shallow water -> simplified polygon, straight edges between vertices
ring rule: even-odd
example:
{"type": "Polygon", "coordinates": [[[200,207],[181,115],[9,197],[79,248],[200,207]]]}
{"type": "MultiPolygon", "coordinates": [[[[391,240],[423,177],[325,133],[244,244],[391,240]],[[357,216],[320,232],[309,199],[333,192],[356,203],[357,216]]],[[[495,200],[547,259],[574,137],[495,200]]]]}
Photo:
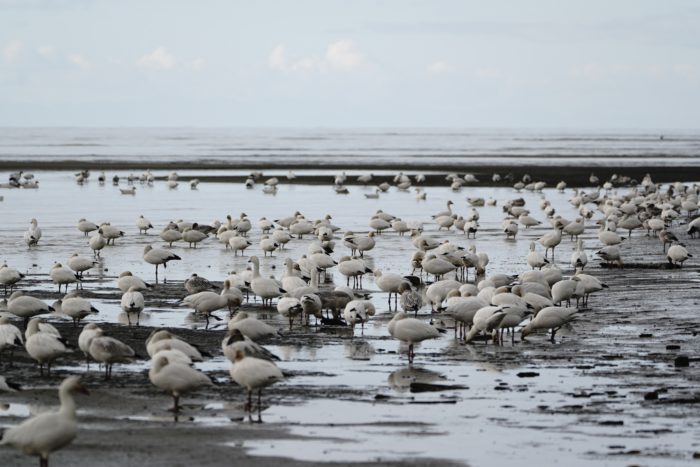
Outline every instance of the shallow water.
{"type": "MultiPolygon", "coordinates": [[[[385,294],[378,292],[370,276],[364,280],[379,314],[351,339],[349,329],[331,333],[315,328],[287,332],[287,323],[274,312],[259,313],[289,335],[268,348],[283,359],[278,365],[292,377],[262,395],[268,407],[261,415],[266,426],[287,430],[299,438],[231,440],[254,455],[287,457],[307,461],[373,461],[379,459],[432,458],[462,461],[475,465],[522,465],[553,459],[572,466],[648,464],[669,466],[690,463],[692,452],[700,450],[700,418],[685,405],[644,403],[643,393],[664,386],[677,398],[693,392],[697,370],[675,371],[665,344],[679,342],[684,352],[698,349],[691,303],[697,302],[697,263],[688,262],[683,270],[602,270],[595,259],[596,230],[591,220],[585,234],[590,271],[612,285],[610,290],[594,296],[579,320],[561,331],[554,345],[538,334],[525,343],[458,345],[450,330],[441,338],[417,346],[416,364],[407,366],[404,348],[387,336],[386,323],[390,317],[385,294]],[[411,381],[468,387],[423,393],[410,393],[411,381]],[[659,300],[666,288],[662,282],[678,284],[679,292],[659,300]],[[640,332],[652,330],[655,340],[640,339],[640,332]],[[533,378],[518,377],[524,371],[539,373],[533,378]],[[676,312],[664,322],[669,309],[676,312]]],[[[86,321],[126,323],[118,303],[115,277],[125,269],[153,281],[154,269],[140,259],[144,244],[163,244],[156,234],[138,235],[134,221],[142,213],[160,230],[168,221],[182,219],[206,223],[245,211],[254,222],[263,215],[272,220],[299,210],[312,220],[330,213],[342,231],[366,232],[368,219],[378,208],[403,218],[425,221],[426,233],[489,253],[488,274],[523,272],[529,243],[549,230],[549,226],[520,231],[516,241],[506,239],[500,228],[503,201],[522,196],[535,217],[548,223],[538,207],[541,194],[502,188],[466,188],[457,193],[445,188],[429,188],[427,201],[416,201],[414,194],[392,190],[375,201],[364,197],[370,188],[353,187],[349,195],[336,195],[330,186],[281,185],[275,197],[238,184],[206,183],[194,191],[185,185],[170,191],[162,181],[151,187],[138,185],[136,196],[123,196],[110,184],[100,186],[93,180],[79,187],[68,173],[40,173],[40,190],[2,190],[3,226],[0,259],[34,276],[28,289],[58,294],[46,275],[54,261],[65,261],[74,252],[92,256],[86,240],[75,226],[81,216],[95,222],[109,221],[127,234],[102,251],[101,267],[89,274],[84,288],[97,294],[92,303],[101,311],[86,321]],[[448,199],[455,201],[457,214],[470,212],[465,197],[497,198],[499,206],[478,208],[481,227],[476,240],[467,240],[463,234],[440,232],[429,222],[431,214],[443,210],[448,199]],[[38,247],[28,250],[21,237],[34,216],[44,232],[38,247]]],[[[260,231],[254,227],[246,257],[236,257],[211,238],[194,250],[175,244],[173,250],[184,260],[171,263],[164,275],[171,282],[182,281],[193,272],[220,282],[230,270],[244,269],[250,254],[259,254],[260,231]]],[[[410,273],[411,239],[390,233],[377,237],[377,247],[365,257],[371,268],[410,273]]],[[[183,287],[180,294],[149,304],[148,292],[141,325],[202,328],[205,324],[176,303],[186,294],[183,287]]],[[[242,403],[211,401],[192,417],[195,424],[213,426],[242,423],[242,403]]],[[[665,262],[659,241],[635,231],[632,241],[623,245],[623,254],[629,262],[665,262]]],[[[292,241],[285,251],[261,260],[263,274],[281,276],[284,257],[297,258],[306,252],[311,237],[292,241]]],[[[567,201],[573,193],[543,192],[562,216],[572,220],[577,214],[567,201]]],[[[556,251],[557,262],[567,275],[574,244],[566,237],[556,251]]],[[[196,366],[222,376],[230,364],[220,355],[196,366]]],[[[123,415],[123,420],[162,423],[168,415],[139,412],[123,415]]],[[[145,372],[146,361],[115,367],[115,374],[145,372]]],[[[27,409],[13,402],[0,419],[27,416],[27,409]]],[[[56,369],[80,373],[85,369],[64,364],[56,369]]],[[[348,253],[338,238],[334,258],[348,253]]],[[[334,271],[334,284],[345,284],[344,278],[334,271]]],[[[221,333],[223,320],[206,333],[221,333]]],[[[698,243],[688,243],[693,254],[698,243]]]]}

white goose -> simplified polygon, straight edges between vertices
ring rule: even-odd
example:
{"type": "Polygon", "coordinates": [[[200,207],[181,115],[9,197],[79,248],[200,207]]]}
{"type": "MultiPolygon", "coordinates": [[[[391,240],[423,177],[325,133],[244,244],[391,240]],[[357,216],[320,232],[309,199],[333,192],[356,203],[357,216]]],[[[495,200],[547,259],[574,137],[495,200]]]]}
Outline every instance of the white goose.
{"type": "Polygon", "coordinates": [[[27,327],[29,319],[35,316],[52,312],[53,308],[37,298],[26,295],[20,291],[15,291],[10,297],[7,304],[7,311],[16,316],[24,319],[24,326],[27,327]]]}
{"type": "Polygon", "coordinates": [[[82,279],[84,272],[98,265],[100,263],[89,258],[81,257],[78,253],[74,253],[67,261],[68,267],[77,273],[80,279],[82,279]]]}
{"type": "Polygon", "coordinates": [[[342,275],[346,276],[347,281],[346,283],[349,287],[351,277],[353,281],[353,288],[362,288],[362,278],[364,274],[373,272],[368,268],[363,260],[359,258],[352,258],[348,256],[344,256],[339,259],[338,270],[342,275]]]}
{"type": "Polygon", "coordinates": [[[169,261],[178,260],[182,260],[179,256],[167,250],[159,248],[154,248],[150,245],[144,246],[143,258],[146,262],[155,266],[156,284],[158,281],[158,266],[162,264],[165,269],[169,261]]]}
{"type": "Polygon", "coordinates": [[[271,306],[272,299],[278,297],[287,291],[283,290],[276,281],[268,278],[264,278],[260,275],[259,260],[257,256],[252,256],[248,262],[253,264],[253,278],[251,282],[251,290],[262,299],[263,307],[267,304],[271,306]]]}
{"type": "Polygon", "coordinates": [[[149,220],[142,215],[140,215],[136,220],[136,225],[139,230],[139,234],[147,234],[149,229],[153,229],[153,226],[149,220]]]}
{"type": "Polygon", "coordinates": [[[202,387],[214,385],[212,380],[203,373],[187,365],[176,362],[170,362],[167,357],[160,355],[158,358],[153,360],[151,368],[149,371],[149,379],[153,385],[164,391],[168,392],[173,398],[173,410],[176,422],[179,411],[179,400],[180,396],[202,387]]]}
{"type": "Polygon", "coordinates": [[[394,293],[394,306],[397,307],[398,298],[400,291],[400,287],[402,283],[406,283],[409,281],[399,274],[388,272],[383,272],[377,268],[373,273],[374,275],[376,284],[383,292],[387,292],[389,305],[391,308],[391,297],[394,293]]]}
{"type": "Polygon", "coordinates": [[[425,340],[439,337],[440,333],[438,329],[426,323],[415,318],[408,318],[405,312],[401,311],[396,313],[388,325],[388,331],[391,336],[399,340],[408,344],[408,353],[409,363],[412,363],[414,358],[414,344],[425,340]]]}
{"type": "Polygon", "coordinates": [[[42,413],[26,420],[20,424],[5,431],[0,444],[5,445],[11,445],[29,455],[40,457],[40,467],[48,467],[50,453],[67,446],[73,441],[77,434],[76,404],[72,394],[77,393],[89,394],[82,385],[78,376],[72,376],[65,379],[59,387],[59,397],[61,405],[58,411],[42,413]]]}
{"type": "Polygon", "coordinates": [[[183,300],[183,303],[187,306],[195,310],[196,313],[204,314],[206,318],[206,324],[208,328],[210,316],[220,321],[221,318],[212,315],[213,312],[228,307],[228,301],[227,297],[218,293],[210,291],[205,291],[186,296],[183,300]]]}
{"type": "Polygon", "coordinates": [[[6,263],[3,263],[0,267],[0,283],[4,288],[5,295],[9,286],[11,292],[15,284],[21,280],[26,276],[14,268],[8,267],[6,263]]]}
{"type": "Polygon", "coordinates": [[[90,247],[93,251],[93,255],[96,257],[100,257],[100,251],[107,245],[107,241],[102,234],[98,231],[95,235],[91,236],[88,243],[90,247]]]}
{"type": "Polygon", "coordinates": [[[233,381],[247,389],[248,397],[246,408],[249,412],[252,412],[252,394],[254,390],[258,390],[258,417],[260,417],[261,405],[261,393],[263,388],[283,380],[284,376],[280,369],[273,363],[268,360],[251,357],[246,356],[243,351],[239,350],[235,353],[235,362],[230,369],[230,375],[233,381]]]}
{"type": "Polygon", "coordinates": [[[233,330],[237,329],[245,336],[249,337],[251,340],[256,341],[269,337],[273,337],[279,335],[276,329],[269,325],[255,318],[250,316],[245,312],[239,312],[233,319],[228,322],[228,329],[233,330]]]}
{"type": "Polygon", "coordinates": [[[122,310],[126,313],[127,317],[128,325],[131,326],[131,319],[130,317],[131,313],[136,313],[136,325],[139,326],[140,322],[140,315],[144,308],[145,304],[143,295],[136,288],[132,286],[122,296],[120,305],[122,310]]]}
{"type": "Polygon", "coordinates": [[[76,283],[80,281],[80,277],[75,273],[68,268],[64,267],[61,263],[56,263],[52,268],[49,275],[53,282],[58,285],[60,294],[62,284],[65,285],[66,291],[67,293],[68,285],[72,283],[76,283]]]}
{"type": "Polygon", "coordinates": [[[532,269],[543,269],[541,268],[550,262],[540,253],[536,251],[536,246],[535,242],[530,242],[530,251],[527,256],[527,261],[528,265],[532,267],[532,269]]]}
{"type": "Polygon", "coordinates": [[[569,308],[554,306],[543,308],[521,331],[523,340],[534,331],[540,329],[551,329],[551,339],[554,343],[554,338],[556,333],[560,328],[574,319],[575,315],[578,311],[576,308],[569,308]]]}
{"type": "Polygon", "coordinates": [[[158,330],[151,333],[146,342],[146,349],[149,356],[154,359],[156,354],[163,350],[176,350],[187,356],[192,361],[203,361],[203,357],[200,351],[194,346],[183,340],[178,336],[166,330],[158,330]]]}
{"type": "Polygon", "coordinates": [[[61,299],[54,303],[53,306],[56,312],[65,314],[73,320],[74,327],[77,327],[82,319],[91,314],[99,313],[99,310],[94,307],[89,301],[79,296],[77,292],[74,291],[67,294],[61,299]]]}
{"type": "Polygon", "coordinates": [[[144,280],[137,276],[135,276],[129,271],[123,271],[119,276],[117,283],[118,288],[123,292],[127,292],[130,288],[134,288],[134,290],[139,292],[147,290],[152,288],[153,286],[145,282],[144,280]]]}
{"type": "Polygon", "coordinates": [[[100,334],[102,330],[97,324],[93,323],[87,323],[83,328],[78,338],[78,346],[85,356],[87,365],[89,370],[90,356],[89,349],[90,341],[95,337],[100,334]]]}
{"type": "Polygon", "coordinates": [[[30,247],[37,245],[42,235],[42,230],[38,227],[38,223],[36,219],[32,219],[31,224],[28,230],[24,234],[24,240],[26,244],[30,247]]]}
{"type": "Polygon", "coordinates": [[[26,333],[27,338],[25,344],[25,348],[30,357],[38,362],[40,367],[40,373],[43,377],[43,368],[46,363],[47,367],[47,375],[50,376],[51,365],[53,361],[65,354],[72,352],[66,347],[65,342],[60,336],[56,336],[54,333],[41,331],[39,326],[40,322],[38,318],[34,318],[29,322],[26,333]]]}
{"type": "Polygon", "coordinates": [[[552,251],[552,258],[554,258],[554,251],[557,246],[561,243],[562,235],[562,231],[558,229],[554,229],[553,231],[546,234],[539,238],[539,243],[546,248],[545,253],[545,258],[547,258],[548,251],[551,249],[552,251]]]}
{"type": "Polygon", "coordinates": [[[690,257],[692,257],[692,255],[688,253],[687,249],[683,246],[679,244],[674,244],[669,248],[666,256],[669,263],[672,264],[678,265],[682,267],[684,261],[685,261],[690,257]]]}
{"type": "Polygon", "coordinates": [[[78,223],[77,227],[79,231],[84,233],[84,236],[88,236],[89,232],[93,231],[98,230],[99,227],[94,223],[90,222],[83,218],[81,218],[78,223]]]}
{"type": "Polygon", "coordinates": [[[10,323],[10,320],[6,317],[0,317],[0,357],[4,351],[9,350],[10,355],[9,358],[9,367],[12,367],[14,350],[22,347],[24,343],[22,337],[21,331],[17,327],[10,323]]]}
{"type": "Polygon", "coordinates": [[[571,260],[571,266],[575,269],[584,269],[588,261],[587,255],[584,248],[584,244],[582,239],[578,239],[577,246],[576,250],[572,253],[571,260]]]}

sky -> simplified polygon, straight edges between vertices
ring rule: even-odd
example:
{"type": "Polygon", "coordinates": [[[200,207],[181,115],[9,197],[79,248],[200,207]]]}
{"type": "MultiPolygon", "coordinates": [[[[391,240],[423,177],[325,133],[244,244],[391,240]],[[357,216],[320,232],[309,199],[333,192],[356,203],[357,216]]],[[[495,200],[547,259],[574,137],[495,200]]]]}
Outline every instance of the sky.
{"type": "Polygon", "coordinates": [[[0,0],[0,126],[51,126],[340,127],[460,127],[497,128],[696,129],[700,124],[700,2],[693,0],[569,0],[459,1],[441,0],[258,0],[254,1],[180,0],[0,0]]]}

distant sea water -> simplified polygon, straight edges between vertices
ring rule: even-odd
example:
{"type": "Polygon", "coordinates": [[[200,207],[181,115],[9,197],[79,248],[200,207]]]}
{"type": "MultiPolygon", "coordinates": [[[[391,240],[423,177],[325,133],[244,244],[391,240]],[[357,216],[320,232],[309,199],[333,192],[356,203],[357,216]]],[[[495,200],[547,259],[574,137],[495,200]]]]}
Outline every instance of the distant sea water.
{"type": "Polygon", "coordinates": [[[122,164],[134,162],[198,164],[242,163],[275,166],[295,165],[314,168],[326,165],[358,164],[382,166],[427,167],[434,165],[578,165],[597,166],[634,165],[674,167],[700,167],[700,131],[572,131],[449,129],[250,129],[201,128],[0,128],[0,161],[107,161],[122,164]]]}

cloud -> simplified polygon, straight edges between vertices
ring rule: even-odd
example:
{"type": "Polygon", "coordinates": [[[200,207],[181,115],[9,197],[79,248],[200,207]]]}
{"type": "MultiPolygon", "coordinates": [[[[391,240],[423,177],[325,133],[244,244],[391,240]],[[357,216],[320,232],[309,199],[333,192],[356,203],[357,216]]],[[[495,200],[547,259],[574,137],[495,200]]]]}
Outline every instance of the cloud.
{"type": "Polygon", "coordinates": [[[158,47],[151,52],[142,56],[138,63],[141,66],[146,68],[161,69],[172,69],[175,65],[175,60],[172,54],[164,47],[158,47]]]}
{"type": "Polygon", "coordinates": [[[2,54],[5,61],[10,62],[14,62],[18,57],[21,51],[22,47],[22,43],[18,40],[13,40],[2,49],[2,54]]]}
{"type": "Polygon", "coordinates": [[[90,64],[88,60],[86,58],[79,54],[70,54],[65,58],[71,63],[79,68],[83,69],[87,69],[90,68],[90,64]]]}
{"type": "Polygon", "coordinates": [[[328,46],[324,57],[322,58],[315,56],[302,57],[293,59],[288,56],[286,44],[280,44],[273,49],[268,58],[268,65],[272,70],[286,72],[314,72],[325,73],[330,71],[341,72],[347,72],[355,70],[361,67],[365,62],[364,56],[357,50],[352,41],[348,40],[342,40],[333,43],[328,46]]]}
{"type": "Polygon", "coordinates": [[[41,46],[37,47],[36,52],[43,57],[49,57],[53,55],[55,51],[55,47],[54,46],[44,45],[45,46],[41,46]]]}
{"type": "Polygon", "coordinates": [[[487,79],[495,78],[499,78],[502,76],[501,72],[497,68],[489,67],[479,67],[474,71],[474,75],[478,78],[487,79]]]}
{"type": "Polygon", "coordinates": [[[448,73],[452,70],[452,66],[444,61],[438,61],[428,64],[427,71],[432,74],[443,74],[448,73]]]}
{"type": "Polygon", "coordinates": [[[362,65],[364,61],[364,57],[356,48],[352,41],[348,40],[341,40],[328,46],[326,53],[326,60],[331,68],[342,71],[350,71],[356,69],[362,65]]]}
{"type": "Polygon", "coordinates": [[[207,61],[203,58],[197,58],[192,61],[189,64],[192,70],[198,71],[202,69],[205,65],[207,61]]]}

